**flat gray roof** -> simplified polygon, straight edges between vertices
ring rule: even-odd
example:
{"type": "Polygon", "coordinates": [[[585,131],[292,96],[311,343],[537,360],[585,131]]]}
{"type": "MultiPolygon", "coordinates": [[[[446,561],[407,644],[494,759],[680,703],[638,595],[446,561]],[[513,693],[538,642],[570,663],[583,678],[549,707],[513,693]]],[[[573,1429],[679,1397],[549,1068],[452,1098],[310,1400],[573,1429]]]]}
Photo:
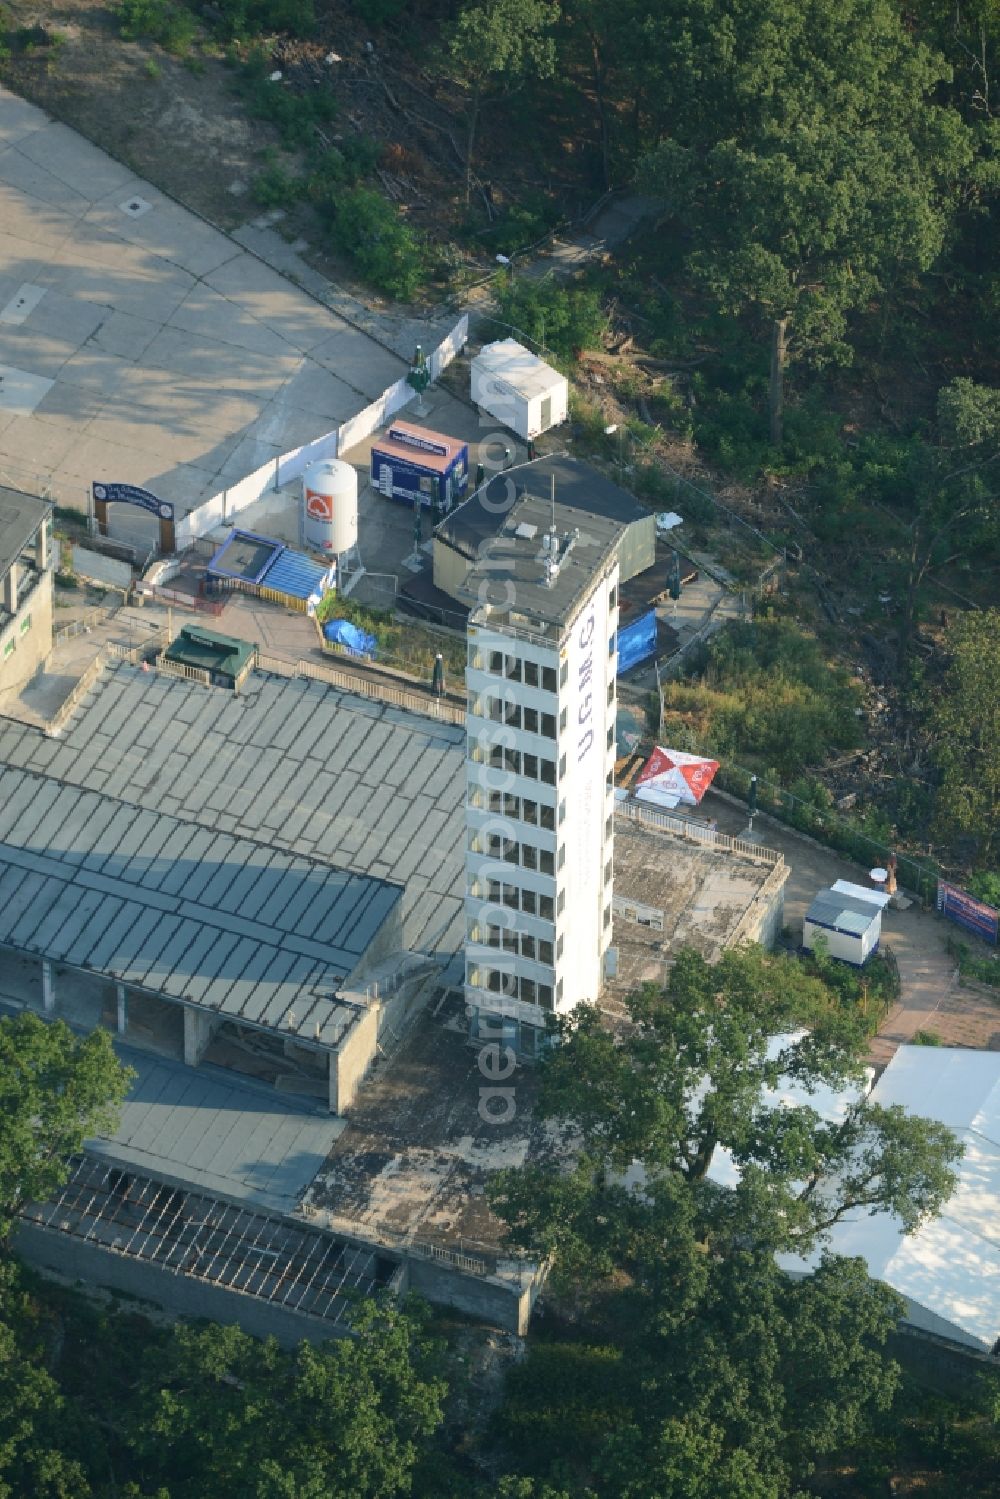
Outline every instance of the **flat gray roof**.
{"type": "Polygon", "coordinates": [[[250,838],[340,869],[402,884],[404,939],[409,949],[448,958],[458,955],[464,940],[464,730],[334,689],[322,683],[251,673],[238,696],[122,665],[102,673],[57,741],[26,726],[0,719],[0,760],[173,817],[213,834],[250,838]]]}
{"type": "Polygon", "coordinates": [[[448,515],[434,533],[465,556],[475,559],[484,543],[497,536],[506,523],[513,507],[523,493],[545,502],[551,515],[551,487],[554,479],[558,522],[561,508],[620,523],[623,528],[633,523],[649,519],[650,512],[638,504],[633,496],[586,463],[562,453],[536,459],[496,475],[448,515]]]}
{"type": "Polygon", "coordinates": [[[49,502],[7,487],[0,484],[0,580],[4,577],[50,513],[52,506],[49,502]]]}
{"type": "Polygon", "coordinates": [[[119,1057],[137,1073],[113,1135],[87,1141],[87,1151],[161,1179],[189,1184],[200,1189],[287,1212],[313,1179],[345,1125],[345,1120],[309,1110],[217,1071],[204,1063],[197,1069],[115,1043],[119,1057]]]}
{"type": "Polygon", "coordinates": [[[214,831],[34,772],[5,767],[0,772],[0,943],[70,966],[96,970],[134,987],[334,1048],[357,1014],[353,1006],[336,1000],[333,992],[354,969],[401,894],[399,887],[214,831]]]}
{"type": "Polygon", "coordinates": [[[435,533],[473,562],[458,595],[474,607],[473,623],[508,625],[558,637],[570,624],[631,523],[643,515],[632,498],[580,462],[561,456],[528,464],[498,476],[450,516],[435,533]],[[548,573],[543,538],[551,529],[553,514],[551,491],[555,479],[555,523],[560,563],[553,576],[548,573]]]}

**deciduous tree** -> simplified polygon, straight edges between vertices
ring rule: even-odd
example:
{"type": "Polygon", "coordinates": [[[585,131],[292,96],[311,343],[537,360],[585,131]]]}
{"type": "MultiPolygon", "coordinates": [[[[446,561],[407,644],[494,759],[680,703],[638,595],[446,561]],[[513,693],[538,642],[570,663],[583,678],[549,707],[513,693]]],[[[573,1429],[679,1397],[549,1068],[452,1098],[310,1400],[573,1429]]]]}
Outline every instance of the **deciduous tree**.
{"type": "Polygon", "coordinates": [[[551,76],[555,66],[555,45],[551,32],[559,11],[550,0],[481,0],[462,9],[449,34],[448,44],[453,63],[467,90],[466,179],[466,202],[470,199],[476,143],[482,107],[491,97],[507,97],[530,77],[541,79],[551,76]]]}
{"type": "Polygon", "coordinates": [[[62,1022],[47,1023],[27,1011],[16,1018],[0,1020],[0,1192],[0,1239],[7,1234],[19,1210],[30,1200],[46,1199],[65,1179],[69,1160],[88,1136],[111,1132],[134,1074],[117,1060],[108,1034],[100,1029],[81,1039],[62,1022]]]}
{"type": "Polygon", "coordinates": [[[698,85],[708,96],[703,104],[664,121],[662,138],[649,153],[641,177],[668,198],[675,218],[691,236],[690,267],[721,310],[751,314],[767,325],[772,339],[771,437],[781,442],[785,362],[800,357],[819,364],[850,361],[848,316],[911,274],[929,268],[945,244],[957,188],[972,155],[971,139],[957,112],[936,102],[934,93],[950,73],[942,58],[911,39],[892,0],[693,0],[672,9],[670,66],[684,76],[687,95],[698,85]]]}
{"type": "Polygon", "coordinates": [[[983,861],[989,858],[995,846],[1000,822],[1000,643],[1000,610],[963,613],[952,625],[946,641],[950,659],[931,720],[936,739],[935,758],[943,776],[937,799],[936,819],[940,834],[951,841],[956,831],[975,838],[983,861]]]}
{"type": "Polygon", "coordinates": [[[795,961],[745,947],[711,964],[690,949],[677,953],[665,989],[647,988],[628,1002],[628,1021],[616,1035],[591,1006],[576,1011],[542,1069],[541,1114],[562,1125],[573,1156],[499,1175],[489,1190],[514,1243],[551,1257],[556,1289],[583,1304],[592,1339],[600,1330],[619,1355],[615,1398],[627,1408],[593,1451],[596,1413],[580,1408],[580,1443],[595,1491],[641,1499],[786,1499],[820,1454],[856,1440],[874,1411],[890,1402],[898,1375],[882,1348],[903,1307],[895,1293],[870,1281],[863,1262],[824,1256],[814,1273],[796,1278],[782,1270],[778,1255],[816,1250],[845,1213],[892,1212],[909,1228],[936,1211],[952,1189],[959,1145],[945,1128],[897,1110],[872,1107],[859,1089],[832,1123],[808,1103],[788,1102],[786,1079],[806,1092],[861,1083],[865,1035],[855,1016],[795,961]],[[740,1173],[736,1186],[717,1185],[709,1167],[724,1148],[740,1173]]]}

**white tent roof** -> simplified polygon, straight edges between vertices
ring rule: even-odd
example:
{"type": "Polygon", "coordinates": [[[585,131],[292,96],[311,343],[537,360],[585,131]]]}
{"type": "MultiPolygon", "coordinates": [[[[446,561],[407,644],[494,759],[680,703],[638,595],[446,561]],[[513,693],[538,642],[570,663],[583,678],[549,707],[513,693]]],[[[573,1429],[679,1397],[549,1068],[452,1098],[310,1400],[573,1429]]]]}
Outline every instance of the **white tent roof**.
{"type": "MultiPolygon", "coordinates": [[[[832,1123],[841,1120],[854,1103],[869,1092],[874,1073],[866,1068],[865,1082],[859,1086],[851,1084],[840,1090],[822,1083],[811,1093],[799,1079],[785,1077],[776,1089],[764,1089],[761,1094],[762,1104],[770,1109],[778,1105],[790,1108],[806,1106],[816,1111],[823,1122],[832,1123]]],[[[709,1178],[718,1185],[733,1187],[739,1182],[739,1171],[729,1151],[722,1147],[716,1147],[708,1172],[709,1178]]],[[[768,1039],[767,1058],[773,1062],[789,1047],[801,1039],[807,1033],[801,1029],[795,1032],[778,1034],[768,1039]]],[[[633,1162],[622,1179],[624,1185],[640,1188],[646,1179],[642,1162],[633,1162]]],[[[690,1102],[691,1114],[698,1107],[707,1087],[707,1082],[699,1086],[690,1102]]]]}
{"type": "MultiPolygon", "coordinates": [[[[833,1123],[841,1121],[852,1106],[869,1092],[874,1073],[866,1068],[866,1081],[862,1086],[852,1085],[838,1089],[823,1083],[810,1093],[799,1079],[785,1077],[777,1088],[762,1090],[761,1104],[769,1109],[778,1105],[789,1108],[809,1107],[816,1112],[824,1123],[833,1123]]],[[[739,1171],[729,1151],[722,1147],[716,1147],[708,1173],[711,1180],[723,1186],[736,1186],[739,1179],[739,1171]]],[[[789,1046],[801,1039],[805,1034],[804,1029],[793,1033],[780,1034],[771,1038],[768,1045],[768,1058],[773,1061],[789,1046]]]]}
{"type": "MultiPolygon", "coordinates": [[[[887,1106],[897,1104],[948,1125],[966,1146],[956,1191],[938,1218],[907,1237],[891,1215],[858,1216],[835,1228],[829,1247],[836,1253],[865,1257],[871,1274],[899,1291],[909,1302],[909,1320],[917,1326],[989,1351],[1000,1335],[1000,1053],[929,1047],[901,1046],[872,1094],[872,1101],[887,1106]]],[[[819,1257],[783,1257],[782,1262],[789,1270],[810,1270],[819,1257]]]]}

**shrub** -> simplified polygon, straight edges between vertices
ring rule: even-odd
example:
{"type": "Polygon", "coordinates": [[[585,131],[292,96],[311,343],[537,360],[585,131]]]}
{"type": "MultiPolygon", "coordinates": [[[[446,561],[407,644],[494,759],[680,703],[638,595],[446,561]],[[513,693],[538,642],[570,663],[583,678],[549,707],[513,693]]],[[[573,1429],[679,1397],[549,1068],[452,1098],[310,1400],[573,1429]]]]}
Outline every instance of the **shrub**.
{"type": "Polygon", "coordinates": [[[730,624],[712,637],[696,662],[703,676],[699,683],[669,684],[664,689],[665,714],[694,719],[703,736],[706,747],[723,756],[775,770],[782,784],[787,785],[807,766],[823,763],[832,749],[850,749],[861,743],[858,719],[859,691],[844,671],[829,664],[817,640],[791,622],[774,618],[730,624]]]}
{"type": "Polygon", "coordinates": [[[272,160],[267,163],[253,181],[252,194],[255,202],[262,207],[269,208],[291,203],[301,196],[305,186],[301,179],[292,176],[277,162],[272,160]]]}
{"type": "Polygon", "coordinates": [[[350,258],[361,275],[377,289],[391,296],[405,299],[412,296],[426,273],[427,259],[423,241],[399,216],[393,207],[375,191],[357,186],[319,205],[331,222],[332,239],[336,248],[350,258]]]}
{"type": "Polygon", "coordinates": [[[607,317],[602,307],[600,295],[596,289],[583,286],[566,286],[548,278],[542,281],[514,280],[502,276],[497,278],[496,294],[500,318],[525,334],[534,342],[566,357],[576,357],[585,349],[598,347],[607,324],[607,317]]]}
{"type": "Polygon", "coordinates": [[[213,8],[216,32],[229,39],[251,38],[264,34],[284,33],[298,37],[310,37],[317,27],[313,0],[216,0],[213,8]]]}
{"type": "Polygon", "coordinates": [[[974,897],[1000,909],[1000,871],[980,871],[973,875],[967,883],[967,889],[974,897]]]}
{"type": "Polygon", "coordinates": [[[237,75],[236,89],[243,97],[248,111],[253,117],[267,121],[276,127],[283,146],[290,150],[311,145],[316,141],[315,127],[333,119],[337,112],[337,102],[331,90],[319,88],[300,93],[279,82],[271,82],[268,73],[269,63],[265,54],[258,50],[250,55],[237,75]]]}
{"type": "Polygon", "coordinates": [[[117,10],[120,32],[124,40],[148,39],[156,42],[175,55],[183,56],[196,40],[199,28],[194,16],[183,4],[176,4],[171,0],[119,0],[117,10]]]}
{"type": "Polygon", "coordinates": [[[942,1039],[938,1032],[931,1029],[919,1029],[914,1033],[911,1044],[923,1046],[939,1047],[943,1045],[942,1039]]]}

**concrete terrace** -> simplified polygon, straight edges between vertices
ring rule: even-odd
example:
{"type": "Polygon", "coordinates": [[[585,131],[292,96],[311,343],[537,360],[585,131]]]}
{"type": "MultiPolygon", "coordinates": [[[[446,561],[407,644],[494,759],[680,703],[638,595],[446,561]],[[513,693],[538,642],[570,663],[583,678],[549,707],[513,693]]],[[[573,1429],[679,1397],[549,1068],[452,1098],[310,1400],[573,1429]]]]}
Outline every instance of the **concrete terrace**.
{"type": "MultiPolygon", "coordinates": [[[[405,361],[345,318],[319,304],[271,266],[140,179],[129,169],[35,107],[0,88],[0,436],[0,481],[31,491],[48,490],[55,502],[85,511],[92,479],[144,484],[178,507],[179,516],[282,453],[316,438],[364,408],[407,371],[405,361]]],[[[141,541],[154,536],[151,516],[115,517],[114,531],[141,541]]]]}
{"type": "Polygon", "coordinates": [[[113,797],[216,833],[247,838],[349,871],[403,884],[403,932],[407,948],[457,960],[463,939],[464,731],[317,683],[252,673],[239,695],[170,679],[125,665],[100,675],[57,741],[13,721],[0,722],[0,763],[113,797]]]}

